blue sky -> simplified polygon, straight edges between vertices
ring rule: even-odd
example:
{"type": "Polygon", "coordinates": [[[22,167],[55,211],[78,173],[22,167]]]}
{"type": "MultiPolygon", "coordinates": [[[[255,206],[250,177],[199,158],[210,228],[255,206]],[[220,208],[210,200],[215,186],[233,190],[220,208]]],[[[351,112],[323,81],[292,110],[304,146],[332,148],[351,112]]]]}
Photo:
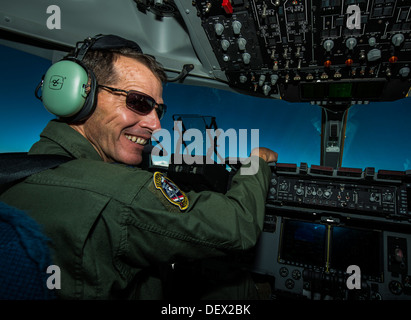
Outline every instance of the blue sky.
{"type": "MultiPolygon", "coordinates": [[[[185,113],[215,116],[218,126],[224,130],[233,129],[247,129],[250,135],[252,129],[259,129],[259,145],[271,148],[279,153],[279,162],[300,164],[302,162],[319,165],[320,161],[320,146],[321,108],[307,103],[289,103],[285,101],[257,98],[220,90],[202,87],[196,87],[170,83],[165,86],[163,97],[168,106],[168,111],[162,122],[162,127],[171,131],[173,126],[172,115],[185,113]]],[[[411,131],[409,125],[411,114],[411,98],[406,98],[395,102],[353,106],[349,111],[344,154],[342,166],[359,168],[372,167],[379,169],[404,170],[411,169],[411,131]]],[[[45,110],[40,101],[35,98],[34,91],[42,76],[51,64],[48,60],[0,45],[1,76],[0,81],[1,106],[0,113],[0,152],[28,151],[31,145],[39,139],[39,134],[53,116],[45,110]]]]}

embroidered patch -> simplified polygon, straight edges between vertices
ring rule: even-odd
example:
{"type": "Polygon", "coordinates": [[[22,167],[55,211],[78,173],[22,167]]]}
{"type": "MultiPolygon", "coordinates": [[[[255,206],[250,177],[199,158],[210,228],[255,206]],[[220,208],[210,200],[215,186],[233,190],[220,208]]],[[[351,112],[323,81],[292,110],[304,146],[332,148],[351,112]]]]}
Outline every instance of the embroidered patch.
{"type": "Polygon", "coordinates": [[[167,200],[174,205],[178,206],[182,211],[188,208],[189,202],[187,196],[179,188],[175,183],[161,173],[155,171],[153,179],[155,187],[160,190],[167,200]]]}

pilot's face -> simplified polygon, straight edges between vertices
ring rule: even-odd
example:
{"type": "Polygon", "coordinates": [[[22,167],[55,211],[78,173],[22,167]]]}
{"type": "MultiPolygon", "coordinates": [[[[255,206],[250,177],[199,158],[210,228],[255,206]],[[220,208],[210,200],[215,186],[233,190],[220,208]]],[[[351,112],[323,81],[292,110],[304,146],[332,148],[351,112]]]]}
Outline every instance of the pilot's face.
{"type": "MultiPolygon", "coordinates": [[[[118,162],[133,165],[139,165],[142,161],[142,152],[145,144],[149,142],[153,131],[161,128],[159,119],[155,110],[146,115],[141,115],[127,108],[126,103],[126,94],[112,91],[104,89],[100,89],[98,96],[96,110],[84,124],[83,131],[83,135],[89,140],[105,162],[118,162]]],[[[150,96],[158,103],[163,103],[162,96],[162,83],[148,68],[139,62],[131,58],[120,56],[114,64],[118,81],[107,85],[116,88],[124,90],[137,90],[150,96]]]]}

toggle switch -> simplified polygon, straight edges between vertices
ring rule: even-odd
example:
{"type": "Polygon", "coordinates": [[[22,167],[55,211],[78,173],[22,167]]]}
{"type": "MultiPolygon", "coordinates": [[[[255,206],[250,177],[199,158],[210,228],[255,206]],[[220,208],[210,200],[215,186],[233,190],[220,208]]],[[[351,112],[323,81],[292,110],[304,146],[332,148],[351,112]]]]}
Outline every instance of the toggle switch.
{"type": "Polygon", "coordinates": [[[222,6],[227,14],[232,14],[233,12],[233,8],[231,3],[230,0],[223,0],[222,2],[222,6]]]}

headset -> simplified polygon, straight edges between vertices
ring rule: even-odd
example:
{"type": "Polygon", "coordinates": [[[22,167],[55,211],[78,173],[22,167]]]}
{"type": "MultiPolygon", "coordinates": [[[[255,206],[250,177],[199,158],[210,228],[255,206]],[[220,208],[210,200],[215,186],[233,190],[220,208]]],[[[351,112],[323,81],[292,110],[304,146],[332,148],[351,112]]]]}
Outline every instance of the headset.
{"type": "Polygon", "coordinates": [[[68,122],[81,122],[87,119],[91,115],[95,108],[97,100],[96,95],[98,86],[96,77],[92,70],[86,67],[82,61],[84,57],[89,50],[103,50],[118,49],[126,47],[134,50],[140,53],[143,53],[139,45],[134,42],[115,35],[100,35],[93,37],[89,37],[82,41],[77,42],[73,54],[66,57],[52,65],[43,76],[35,91],[35,96],[42,101],[45,108],[51,113],[68,122]],[[41,97],[38,93],[41,88],[41,97]]]}

